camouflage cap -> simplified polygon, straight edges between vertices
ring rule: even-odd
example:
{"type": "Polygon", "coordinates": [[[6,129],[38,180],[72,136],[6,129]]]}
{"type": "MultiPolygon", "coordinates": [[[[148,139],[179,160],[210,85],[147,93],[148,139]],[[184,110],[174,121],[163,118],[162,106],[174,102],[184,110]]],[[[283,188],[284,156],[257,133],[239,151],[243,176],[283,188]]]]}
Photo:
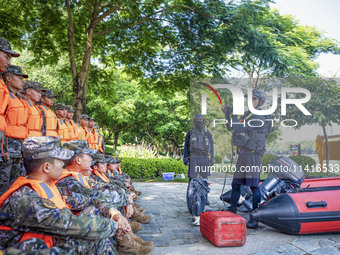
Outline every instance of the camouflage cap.
{"type": "Polygon", "coordinates": [[[52,93],[52,90],[48,89],[46,89],[45,92],[42,93],[42,96],[45,96],[51,98],[56,98],[57,96],[52,93]]]}
{"type": "Polygon", "coordinates": [[[80,117],[80,119],[87,119],[88,117],[88,115],[86,114],[81,114],[80,117]]]}
{"type": "Polygon", "coordinates": [[[58,103],[54,105],[55,110],[59,110],[66,109],[66,105],[63,103],[58,103]]]}
{"type": "Polygon", "coordinates": [[[75,112],[72,106],[70,105],[66,105],[67,112],[75,112]]]}
{"type": "Polygon", "coordinates": [[[94,122],[95,118],[91,116],[90,116],[88,118],[91,122],[93,120],[94,122]]]}
{"type": "Polygon", "coordinates": [[[0,38],[0,50],[1,50],[8,53],[12,55],[12,57],[18,57],[21,55],[17,53],[13,51],[12,52],[11,46],[8,40],[4,39],[5,38],[0,38]]]}
{"type": "Polygon", "coordinates": [[[118,157],[117,159],[116,157],[116,163],[120,163],[121,161],[122,160],[118,157]]]}
{"type": "Polygon", "coordinates": [[[97,150],[91,149],[90,149],[87,141],[83,140],[73,140],[71,141],[70,141],[63,143],[63,148],[68,149],[74,151],[75,154],[83,154],[81,153],[87,154],[91,156],[97,153],[97,150]]]}
{"type": "Polygon", "coordinates": [[[44,92],[47,91],[41,88],[41,83],[33,81],[25,81],[24,86],[25,91],[30,88],[34,89],[35,90],[44,92]]]}
{"type": "Polygon", "coordinates": [[[23,142],[23,157],[31,159],[39,159],[43,158],[50,157],[62,160],[68,160],[73,156],[74,152],[69,150],[63,149],[61,147],[60,139],[55,137],[47,136],[41,136],[39,137],[32,137],[26,138],[23,142]]]}
{"type": "Polygon", "coordinates": [[[28,75],[23,73],[21,69],[21,67],[14,65],[10,65],[5,71],[5,73],[12,73],[16,75],[23,76],[24,78],[28,78],[28,75]]]}
{"type": "Polygon", "coordinates": [[[107,162],[107,164],[116,164],[117,163],[115,158],[114,157],[110,157],[107,162]]]}
{"type": "Polygon", "coordinates": [[[92,156],[92,160],[93,158],[92,163],[94,164],[98,162],[99,163],[107,163],[108,159],[106,158],[104,154],[100,153],[98,153],[93,155],[92,156]]]}
{"type": "Polygon", "coordinates": [[[97,129],[99,129],[99,126],[97,122],[95,122],[93,127],[97,129]]]}

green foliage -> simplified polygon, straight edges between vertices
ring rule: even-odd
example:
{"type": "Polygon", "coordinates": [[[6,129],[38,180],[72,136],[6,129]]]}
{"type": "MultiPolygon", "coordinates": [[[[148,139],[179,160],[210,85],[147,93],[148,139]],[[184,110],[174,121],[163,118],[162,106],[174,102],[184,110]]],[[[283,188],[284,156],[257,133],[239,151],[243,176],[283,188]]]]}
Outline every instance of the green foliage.
{"type": "Polygon", "coordinates": [[[310,170],[311,168],[311,166],[315,166],[316,162],[314,159],[308,156],[298,155],[294,156],[289,156],[289,158],[293,160],[304,169],[307,165],[310,170]]]}
{"type": "Polygon", "coordinates": [[[277,155],[271,154],[264,154],[262,158],[262,166],[268,166],[270,162],[278,157],[277,155]]]}
{"type": "Polygon", "coordinates": [[[119,151],[119,155],[120,157],[146,159],[156,158],[156,153],[154,149],[144,145],[143,144],[141,145],[131,144],[133,145],[124,145],[120,147],[119,151]]]}
{"type": "Polygon", "coordinates": [[[182,173],[187,174],[188,168],[182,161],[171,159],[148,159],[126,158],[122,158],[122,162],[121,164],[122,170],[133,178],[141,179],[142,178],[150,178],[159,177],[164,172],[173,172],[176,174],[182,173]]]}
{"type": "Polygon", "coordinates": [[[222,157],[217,155],[215,156],[214,157],[214,163],[220,164],[221,162],[222,164],[222,157]]]}

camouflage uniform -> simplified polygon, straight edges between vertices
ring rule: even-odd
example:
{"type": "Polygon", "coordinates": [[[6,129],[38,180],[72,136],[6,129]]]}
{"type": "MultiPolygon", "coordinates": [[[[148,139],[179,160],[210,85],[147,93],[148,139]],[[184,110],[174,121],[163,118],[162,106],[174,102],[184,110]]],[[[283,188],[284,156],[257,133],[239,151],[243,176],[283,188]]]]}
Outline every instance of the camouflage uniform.
{"type": "MultiPolygon", "coordinates": [[[[8,137],[4,141],[6,146],[5,147],[6,152],[8,152],[10,156],[10,161],[1,160],[0,163],[1,174],[0,177],[0,195],[2,195],[16,179],[20,176],[25,175],[26,172],[22,162],[22,141],[19,139],[8,137]]],[[[23,73],[20,67],[15,65],[11,65],[6,69],[5,73],[12,73],[16,75],[21,76],[28,79],[28,75],[23,73]]],[[[17,95],[14,95],[19,98],[21,98],[17,95]]]]}
{"type": "MultiPolygon", "coordinates": [[[[18,243],[24,232],[30,232],[52,236],[54,240],[54,245],[58,247],[64,247],[67,245],[78,254],[117,254],[113,245],[110,239],[115,233],[117,229],[117,223],[112,220],[98,216],[83,214],[75,215],[67,208],[60,209],[50,200],[43,198],[29,186],[22,186],[11,194],[3,203],[0,208],[0,225],[12,228],[14,230],[0,230],[0,249],[5,249],[18,243]]],[[[24,140],[23,145],[23,154],[25,158],[36,159],[47,157],[56,158],[60,160],[67,160],[73,155],[72,151],[61,149],[59,138],[42,136],[43,137],[31,137],[24,140]]]]}
{"type": "MultiPolygon", "coordinates": [[[[114,204],[118,208],[129,204],[127,195],[119,189],[117,190],[102,190],[90,189],[84,186],[77,180],[73,176],[68,176],[58,181],[56,185],[60,188],[68,188],[70,191],[81,194],[88,197],[92,197],[105,202],[114,204]]],[[[97,151],[92,149],[88,148],[88,142],[84,140],[72,140],[74,141],[65,142],[62,147],[74,151],[75,154],[79,154],[83,153],[88,154],[92,157],[95,155],[97,151]]]]}
{"type": "Polygon", "coordinates": [[[60,189],[66,188],[72,192],[80,194],[87,197],[91,197],[94,199],[96,199],[107,203],[111,203],[113,205],[117,208],[128,205],[127,199],[123,196],[121,196],[118,192],[109,190],[97,191],[99,190],[90,189],[82,185],[78,180],[71,176],[68,176],[56,182],[56,186],[60,189]]]}
{"type": "MultiPolygon", "coordinates": [[[[76,254],[70,247],[66,245],[61,248],[62,247],[55,247],[48,248],[45,243],[41,239],[37,238],[31,238],[33,239],[28,239],[20,242],[9,248],[4,251],[3,252],[4,255],[76,255],[76,254]]],[[[2,254],[1,252],[0,250],[0,254],[2,254]]]]}

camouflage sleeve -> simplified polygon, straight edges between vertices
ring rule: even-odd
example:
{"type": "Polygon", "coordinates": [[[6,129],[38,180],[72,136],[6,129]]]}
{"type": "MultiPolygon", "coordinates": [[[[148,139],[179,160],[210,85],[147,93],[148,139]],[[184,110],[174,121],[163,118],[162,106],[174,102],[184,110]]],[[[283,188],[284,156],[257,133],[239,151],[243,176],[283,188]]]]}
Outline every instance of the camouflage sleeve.
{"type": "Polygon", "coordinates": [[[68,176],[59,181],[56,185],[59,188],[66,188],[73,192],[81,194],[84,196],[93,198],[100,201],[111,204],[113,206],[117,209],[122,206],[125,206],[121,204],[125,201],[121,201],[121,196],[115,191],[110,191],[108,190],[102,191],[91,189],[88,188],[82,185],[79,181],[74,178],[70,176],[68,176]]]}
{"type": "Polygon", "coordinates": [[[115,191],[119,194],[121,201],[121,206],[125,206],[129,205],[128,197],[124,189],[123,189],[116,187],[110,183],[107,183],[103,181],[99,178],[99,176],[97,180],[93,179],[97,177],[98,176],[92,175],[91,175],[89,179],[89,183],[92,187],[95,190],[99,190],[102,192],[110,192],[115,191]]]}
{"type": "Polygon", "coordinates": [[[70,210],[65,208],[63,209],[56,208],[55,204],[49,200],[41,198],[38,194],[28,187],[22,187],[8,198],[0,209],[0,222],[4,225],[23,232],[35,232],[65,239],[66,238],[75,238],[90,241],[106,238],[114,235],[117,228],[117,223],[109,219],[98,216],[90,215],[81,215],[77,216],[72,214],[70,210]]]}
{"type": "Polygon", "coordinates": [[[73,211],[82,211],[91,206],[93,206],[99,210],[102,215],[106,217],[110,217],[110,212],[109,214],[110,209],[118,209],[116,205],[117,204],[112,204],[106,203],[93,197],[87,197],[79,193],[72,192],[67,189],[63,188],[62,189],[58,188],[65,199],[66,203],[71,206],[70,210],[73,211]]]}

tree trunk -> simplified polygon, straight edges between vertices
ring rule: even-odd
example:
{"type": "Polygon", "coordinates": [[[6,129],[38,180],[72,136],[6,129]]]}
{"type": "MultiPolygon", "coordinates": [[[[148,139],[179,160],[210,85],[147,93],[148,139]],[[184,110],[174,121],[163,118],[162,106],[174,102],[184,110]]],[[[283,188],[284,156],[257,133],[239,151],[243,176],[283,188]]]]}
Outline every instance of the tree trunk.
{"type": "MultiPolygon", "coordinates": [[[[328,139],[326,131],[326,126],[324,122],[325,121],[322,121],[322,125],[323,133],[325,141],[326,151],[326,159],[327,175],[331,174],[330,173],[328,170],[329,168],[329,148],[328,139]]],[[[321,165],[322,163],[322,170],[323,168],[323,162],[320,162],[321,165]]]]}
{"type": "Polygon", "coordinates": [[[88,81],[90,66],[91,57],[93,50],[93,31],[94,29],[90,23],[88,30],[87,28],[86,36],[85,51],[80,72],[77,75],[76,80],[73,76],[73,95],[74,99],[75,117],[77,121],[79,117],[79,116],[84,113],[84,111],[86,103],[86,98],[88,81]]]}
{"type": "Polygon", "coordinates": [[[118,131],[114,132],[114,151],[116,151],[118,143],[118,139],[120,132],[121,131],[118,131]]]}

